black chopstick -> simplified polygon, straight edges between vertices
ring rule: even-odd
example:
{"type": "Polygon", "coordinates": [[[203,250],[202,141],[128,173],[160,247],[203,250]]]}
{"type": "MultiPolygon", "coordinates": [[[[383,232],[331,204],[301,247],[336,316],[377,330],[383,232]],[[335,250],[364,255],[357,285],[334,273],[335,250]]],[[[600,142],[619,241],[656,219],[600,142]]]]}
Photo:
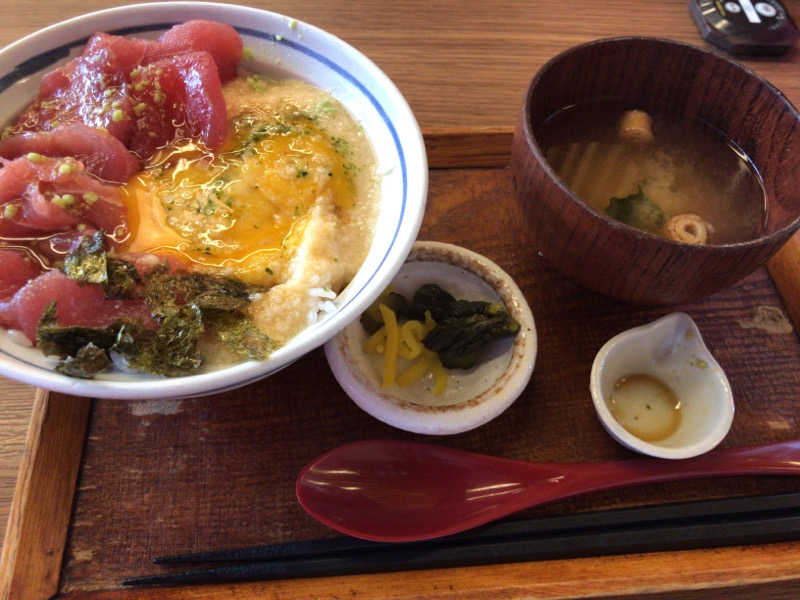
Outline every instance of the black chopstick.
{"type": "MultiPolygon", "coordinates": [[[[502,539],[581,529],[590,530],[621,526],[629,527],[683,519],[703,518],[709,515],[742,515],[755,512],[761,515],[778,511],[800,509],[800,492],[772,496],[748,497],[677,503],[663,505],[610,510],[555,517],[495,522],[467,532],[433,540],[404,545],[446,545],[465,540],[469,542],[502,539]]],[[[231,562],[296,558],[397,546],[352,538],[337,538],[333,539],[312,540],[206,552],[160,556],[153,559],[154,564],[183,564],[217,562],[231,562]]]]}
{"type": "Polygon", "coordinates": [[[430,541],[401,544],[382,544],[347,538],[301,542],[205,553],[159,557],[156,561],[160,563],[246,560],[250,562],[182,572],[135,577],[123,581],[123,585],[176,585],[398,571],[581,556],[773,542],[800,538],[800,493],[716,500],[589,513],[560,517],[530,519],[497,523],[466,533],[430,541]]]}
{"type": "Polygon", "coordinates": [[[180,554],[155,557],[152,563],[159,564],[181,564],[215,562],[266,561],[286,558],[297,558],[363,550],[387,545],[354,538],[337,538],[333,539],[311,540],[279,544],[265,545],[200,553],[180,554]]]}

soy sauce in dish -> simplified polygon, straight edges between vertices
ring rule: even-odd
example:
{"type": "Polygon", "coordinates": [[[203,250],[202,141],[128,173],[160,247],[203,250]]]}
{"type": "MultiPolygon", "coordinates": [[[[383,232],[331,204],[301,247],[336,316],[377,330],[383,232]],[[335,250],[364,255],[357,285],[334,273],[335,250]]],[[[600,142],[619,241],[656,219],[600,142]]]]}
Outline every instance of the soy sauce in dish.
{"type": "Polygon", "coordinates": [[[609,409],[616,420],[629,432],[644,441],[656,442],[666,439],[676,431],[680,425],[682,418],[681,403],[672,389],[659,379],[649,374],[635,374],[619,378],[608,401],[609,409]]]}

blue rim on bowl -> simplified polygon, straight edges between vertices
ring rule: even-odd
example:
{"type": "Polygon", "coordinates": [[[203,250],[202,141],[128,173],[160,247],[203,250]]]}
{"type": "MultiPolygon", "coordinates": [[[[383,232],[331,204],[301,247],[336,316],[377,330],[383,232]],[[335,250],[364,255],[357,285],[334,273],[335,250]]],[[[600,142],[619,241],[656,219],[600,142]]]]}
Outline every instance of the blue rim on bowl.
{"type": "Polygon", "coordinates": [[[7,123],[37,95],[39,77],[79,53],[89,36],[98,31],[153,38],[176,23],[192,19],[207,19],[234,25],[254,54],[247,68],[272,75],[303,79],[331,93],[362,123],[378,158],[378,171],[382,175],[380,209],[373,245],[360,270],[336,300],[339,308],[299,334],[265,361],[250,361],[191,376],[165,378],[114,372],[92,380],[75,380],[52,371],[53,361],[42,356],[39,351],[16,344],[5,331],[0,331],[0,374],[36,386],[69,394],[118,399],[173,398],[221,393],[254,382],[281,369],[322,344],[364,311],[390,282],[410,250],[422,222],[427,194],[427,161],[421,131],[409,107],[393,82],[371,61],[347,43],[316,27],[272,12],[242,6],[200,2],[166,2],[119,7],[83,15],[40,30],[0,50],[0,123],[7,123]]]}

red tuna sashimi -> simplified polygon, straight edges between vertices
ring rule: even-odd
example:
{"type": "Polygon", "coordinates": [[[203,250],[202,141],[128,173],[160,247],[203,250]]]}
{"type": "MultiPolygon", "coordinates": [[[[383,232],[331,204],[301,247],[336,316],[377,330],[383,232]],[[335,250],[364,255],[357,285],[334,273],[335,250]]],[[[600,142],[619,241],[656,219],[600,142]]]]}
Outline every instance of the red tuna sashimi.
{"type": "Polygon", "coordinates": [[[27,155],[11,161],[0,160],[0,235],[16,236],[37,233],[59,232],[82,224],[91,225],[106,232],[121,241],[127,234],[126,212],[117,187],[103,183],[86,174],[81,163],[73,158],[59,159],[40,157],[31,160],[27,155]]]}
{"type": "Polygon", "coordinates": [[[26,253],[19,250],[4,248],[0,248],[0,301],[7,299],[13,295],[30,280],[34,278],[41,273],[41,266],[26,253]]]}
{"type": "Polygon", "coordinates": [[[144,300],[117,300],[105,299],[102,286],[94,284],[80,284],[58,271],[49,271],[32,280],[16,292],[10,300],[0,303],[0,325],[10,329],[21,330],[31,341],[35,341],[38,323],[45,309],[51,302],[56,301],[56,311],[58,324],[69,326],[105,327],[120,319],[139,320],[147,327],[156,327],[144,300]]]}
{"type": "Polygon", "coordinates": [[[178,123],[186,122],[189,126],[187,134],[201,137],[209,148],[216,150],[222,142],[218,133],[219,123],[225,121],[225,106],[221,91],[220,68],[224,79],[233,77],[242,53],[242,42],[236,31],[226,25],[201,21],[190,21],[165,32],[158,41],[127,38],[100,33],[93,35],[82,55],[43,77],[39,99],[26,110],[16,125],[8,130],[13,134],[25,131],[47,131],[66,123],[81,122],[92,128],[104,129],[132,150],[142,152],[141,157],[146,159],[155,146],[155,140],[164,138],[163,131],[175,132],[171,119],[154,126],[152,119],[142,117],[141,112],[150,106],[157,113],[168,113],[178,123]],[[163,92],[146,88],[155,86],[153,79],[144,77],[155,72],[149,65],[158,64],[163,72],[166,63],[172,63],[172,70],[184,79],[178,87],[170,75],[164,76],[167,86],[163,92]],[[184,100],[164,111],[157,105],[170,103],[175,98],[184,100]],[[143,144],[142,136],[153,138],[143,144]],[[130,140],[136,135],[136,142],[133,147],[130,140]]]}
{"type": "Polygon", "coordinates": [[[148,45],[154,43],[149,41],[97,33],[89,41],[82,54],[59,68],[45,75],[40,84],[39,98],[24,112],[15,126],[11,128],[11,134],[26,131],[47,131],[66,123],[81,122],[92,128],[106,130],[125,145],[133,127],[131,119],[121,118],[131,112],[130,101],[127,96],[129,72],[143,60],[148,45]]]}
{"type": "Polygon", "coordinates": [[[50,131],[26,132],[0,140],[0,157],[13,159],[32,152],[51,157],[62,157],[71,156],[79,160],[85,167],[87,171],[106,181],[122,184],[128,181],[133,174],[140,170],[139,160],[116,138],[106,131],[92,128],[78,122],[60,126],[50,131]]]}
{"type": "Polygon", "coordinates": [[[137,76],[138,83],[130,92],[134,109],[136,125],[127,147],[140,156],[149,156],[159,147],[178,137],[201,138],[207,147],[213,150],[220,148],[226,137],[226,106],[215,62],[207,52],[192,52],[154,62],[139,69],[137,76]]]}
{"type": "Polygon", "coordinates": [[[148,47],[146,51],[145,63],[186,52],[206,51],[210,53],[218,68],[220,78],[223,82],[232,79],[236,76],[237,65],[241,59],[243,51],[243,42],[238,33],[230,26],[215,22],[199,20],[193,20],[175,26],[161,35],[157,43],[148,47]]]}

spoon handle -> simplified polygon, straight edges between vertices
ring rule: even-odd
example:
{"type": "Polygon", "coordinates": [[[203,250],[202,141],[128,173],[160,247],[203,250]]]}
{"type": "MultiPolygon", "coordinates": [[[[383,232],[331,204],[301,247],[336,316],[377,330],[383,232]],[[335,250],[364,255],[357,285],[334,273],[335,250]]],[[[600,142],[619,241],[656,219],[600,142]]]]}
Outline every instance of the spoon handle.
{"type": "Polygon", "coordinates": [[[580,476],[572,482],[581,492],[635,484],[670,481],[680,479],[715,476],[728,476],[752,474],[800,475],[800,439],[779,443],[717,450],[695,458],[682,460],[654,459],[650,458],[608,462],[576,464],[572,474],[580,476]]]}

